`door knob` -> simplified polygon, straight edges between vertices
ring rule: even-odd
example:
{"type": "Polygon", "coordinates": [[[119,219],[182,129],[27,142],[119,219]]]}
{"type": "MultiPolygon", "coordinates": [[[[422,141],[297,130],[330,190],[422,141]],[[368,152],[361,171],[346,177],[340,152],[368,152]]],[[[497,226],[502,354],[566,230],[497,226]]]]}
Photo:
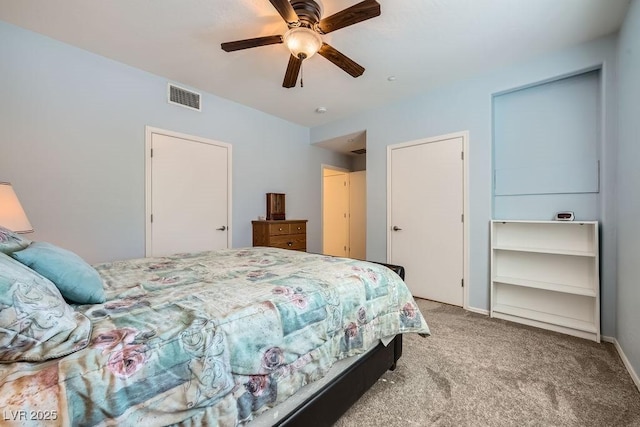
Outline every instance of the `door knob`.
{"type": "Polygon", "coordinates": [[[217,230],[221,231],[225,231],[227,229],[226,226],[222,225],[224,226],[217,228],[217,230]]]}
{"type": "Polygon", "coordinates": [[[393,226],[393,231],[400,231],[403,229],[398,227],[398,226],[393,226]]]}

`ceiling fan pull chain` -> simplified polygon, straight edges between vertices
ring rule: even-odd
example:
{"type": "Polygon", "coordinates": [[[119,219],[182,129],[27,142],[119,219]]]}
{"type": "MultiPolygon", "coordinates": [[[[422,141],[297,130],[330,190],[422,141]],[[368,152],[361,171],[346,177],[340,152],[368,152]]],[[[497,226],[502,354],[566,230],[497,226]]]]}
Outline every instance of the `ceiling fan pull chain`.
{"type": "Polygon", "coordinates": [[[304,61],[302,61],[300,67],[300,87],[302,88],[304,87],[303,82],[303,67],[304,61]]]}

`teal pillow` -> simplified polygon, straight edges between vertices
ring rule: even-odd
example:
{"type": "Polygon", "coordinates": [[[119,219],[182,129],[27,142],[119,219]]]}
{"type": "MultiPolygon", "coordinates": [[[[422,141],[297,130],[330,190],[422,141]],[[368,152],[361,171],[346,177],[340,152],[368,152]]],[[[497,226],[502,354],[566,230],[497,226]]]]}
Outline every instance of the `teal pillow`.
{"type": "Polygon", "coordinates": [[[91,321],[81,313],[76,312],[67,304],[54,284],[50,281],[7,255],[0,253],[0,363],[21,362],[37,362],[67,355],[88,346],[91,330],[91,321]]]}
{"type": "Polygon", "coordinates": [[[10,254],[10,253],[21,250],[27,247],[31,242],[31,241],[12,231],[4,227],[0,226],[0,253],[10,254]]]}
{"type": "Polygon", "coordinates": [[[103,303],[106,299],[103,286],[103,282],[97,271],[80,257],[74,253],[46,242],[34,242],[25,249],[12,253],[11,256],[53,282],[65,298],[69,301],[82,304],[97,303],[103,303]]]}

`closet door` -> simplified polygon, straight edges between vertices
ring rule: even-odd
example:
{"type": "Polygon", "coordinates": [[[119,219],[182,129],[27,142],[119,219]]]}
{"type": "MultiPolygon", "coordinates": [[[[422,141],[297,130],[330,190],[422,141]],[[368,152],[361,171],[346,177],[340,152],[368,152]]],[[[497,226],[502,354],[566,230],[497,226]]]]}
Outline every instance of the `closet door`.
{"type": "Polygon", "coordinates": [[[147,241],[147,256],[162,256],[175,253],[222,249],[229,247],[230,237],[230,217],[229,213],[230,195],[230,146],[212,141],[158,133],[151,133],[150,168],[150,214],[147,241]]]}
{"type": "Polygon", "coordinates": [[[349,256],[348,248],[349,242],[349,176],[348,172],[325,169],[323,181],[324,182],[323,197],[323,253],[329,255],[345,257],[349,256]]]}
{"type": "Polygon", "coordinates": [[[390,146],[388,160],[390,169],[389,206],[389,259],[391,263],[406,267],[406,283],[414,296],[459,306],[463,305],[463,267],[464,263],[463,252],[463,141],[462,137],[444,138],[390,146]]]}

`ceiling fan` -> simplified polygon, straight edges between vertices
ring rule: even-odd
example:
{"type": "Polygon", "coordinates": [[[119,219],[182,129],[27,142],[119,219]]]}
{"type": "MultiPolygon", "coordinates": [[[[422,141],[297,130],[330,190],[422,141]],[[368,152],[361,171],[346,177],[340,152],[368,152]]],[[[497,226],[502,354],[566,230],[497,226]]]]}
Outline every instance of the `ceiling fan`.
{"type": "Polygon", "coordinates": [[[227,52],[274,44],[285,43],[291,52],[282,87],[289,88],[295,87],[303,60],[309,58],[317,52],[355,78],[362,75],[365,69],[361,66],[331,46],[323,42],[321,36],[328,33],[380,15],[380,4],[375,0],[365,0],[330,16],[326,18],[320,19],[321,12],[319,4],[312,0],[269,0],[288,25],[289,29],[284,35],[267,36],[222,43],[221,48],[227,52]]]}

